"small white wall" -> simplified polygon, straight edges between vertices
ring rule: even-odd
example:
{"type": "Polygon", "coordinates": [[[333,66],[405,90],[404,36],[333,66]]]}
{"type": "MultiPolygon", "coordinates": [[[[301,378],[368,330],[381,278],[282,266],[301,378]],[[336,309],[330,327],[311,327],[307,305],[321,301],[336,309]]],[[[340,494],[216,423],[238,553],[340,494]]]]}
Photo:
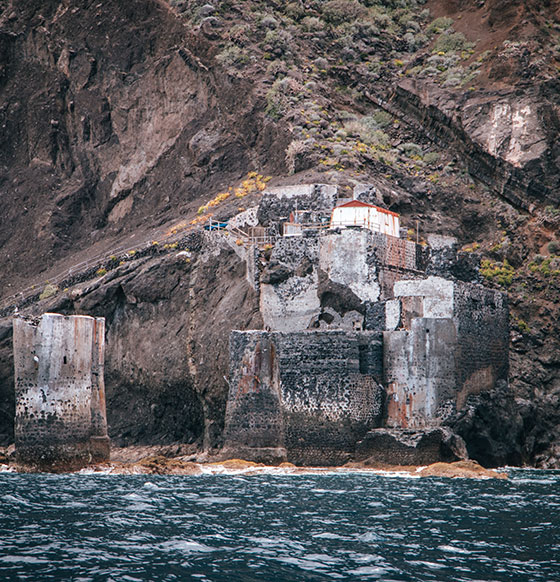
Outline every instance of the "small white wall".
{"type": "Polygon", "coordinates": [[[454,286],[453,282],[439,277],[432,276],[422,280],[406,280],[394,282],[394,295],[396,298],[405,297],[422,297],[423,315],[426,318],[452,318],[454,315],[454,286]]]}

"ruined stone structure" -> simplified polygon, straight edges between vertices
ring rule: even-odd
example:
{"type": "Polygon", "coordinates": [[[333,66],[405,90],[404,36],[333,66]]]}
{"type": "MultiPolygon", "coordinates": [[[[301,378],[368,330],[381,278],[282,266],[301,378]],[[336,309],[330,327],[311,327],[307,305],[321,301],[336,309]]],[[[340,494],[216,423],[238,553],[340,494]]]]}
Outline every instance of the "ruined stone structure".
{"type": "MultiPolygon", "coordinates": [[[[299,464],[340,464],[350,459],[400,463],[421,463],[464,456],[467,452],[461,439],[444,427],[446,420],[463,408],[469,395],[491,390],[499,383],[507,383],[509,330],[506,295],[476,284],[477,270],[468,260],[458,260],[453,240],[434,238],[434,252],[413,242],[363,228],[326,228],[322,223],[307,229],[283,231],[292,235],[280,237],[266,256],[253,249],[247,262],[260,298],[260,309],[266,331],[233,332],[230,341],[230,390],[226,413],[224,457],[241,456],[255,460],[287,460],[299,464]]],[[[279,221],[306,207],[326,216],[336,203],[336,188],[312,185],[267,194],[255,215],[264,227],[277,226],[279,221]]],[[[372,189],[357,186],[354,197],[372,189]]]]}
{"type": "Polygon", "coordinates": [[[258,331],[240,332],[232,332],[230,340],[230,394],[226,416],[225,454],[258,460],[288,461],[303,465],[340,464],[348,460],[355,443],[366,435],[367,431],[380,425],[384,401],[384,391],[378,383],[381,374],[382,352],[381,335],[369,332],[355,333],[340,331],[282,333],[258,331]]]}
{"type": "Polygon", "coordinates": [[[19,462],[43,468],[72,468],[92,462],[109,460],[109,441],[107,430],[103,373],[105,319],[86,316],[65,316],[48,312],[36,320],[15,318],[13,324],[16,403],[15,435],[16,455],[19,462]]]}
{"type": "Polygon", "coordinates": [[[463,406],[468,395],[490,390],[500,381],[507,381],[509,333],[506,297],[502,293],[471,284],[431,277],[424,280],[400,281],[394,285],[395,299],[390,306],[396,315],[393,319],[396,329],[384,332],[384,383],[387,388],[387,426],[399,428],[423,428],[438,425],[448,416],[463,406]]]}

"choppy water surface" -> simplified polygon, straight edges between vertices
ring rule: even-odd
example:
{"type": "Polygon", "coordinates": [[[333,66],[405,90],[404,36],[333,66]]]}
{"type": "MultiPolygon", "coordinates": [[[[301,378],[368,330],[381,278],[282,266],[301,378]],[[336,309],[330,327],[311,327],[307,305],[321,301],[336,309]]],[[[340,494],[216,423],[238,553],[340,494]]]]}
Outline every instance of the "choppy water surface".
{"type": "Polygon", "coordinates": [[[560,581],[560,472],[515,470],[510,481],[418,479],[367,474],[283,475],[124,476],[104,475],[36,475],[0,474],[0,580],[145,581],[167,580],[236,581],[270,580],[275,581],[365,580],[402,581],[415,580],[476,581],[560,581]]]}

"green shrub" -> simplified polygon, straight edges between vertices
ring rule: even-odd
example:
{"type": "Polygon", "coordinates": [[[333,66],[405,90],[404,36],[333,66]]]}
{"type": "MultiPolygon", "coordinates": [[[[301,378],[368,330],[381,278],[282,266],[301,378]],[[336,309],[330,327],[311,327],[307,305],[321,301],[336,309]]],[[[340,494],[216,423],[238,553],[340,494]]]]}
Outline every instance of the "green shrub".
{"type": "Polygon", "coordinates": [[[230,44],[219,53],[216,57],[216,59],[220,65],[227,67],[242,68],[248,64],[250,59],[243,49],[234,44],[230,44]]]}
{"type": "Polygon", "coordinates": [[[266,14],[261,19],[259,23],[261,27],[270,29],[274,29],[278,28],[279,24],[278,22],[272,15],[266,14]]]}
{"type": "Polygon", "coordinates": [[[305,17],[306,11],[302,3],[298,2],[291,2],[286,5],[285,11],[286,15],[294,20],[298,21],[305,17]]]}
{"type": "Polygon", "coordinates": [[[472,49],[474,47],[474,43],[468,42],[465,36],[459,32],[455,32],[451,33],[444,33],[439,36],[434,46],[434,51],[446,53],[454,51],[459,51],[472,49]]]}
{"type": "Polygon", "coordinates": [[[274,119],[280,119],[285,113],[289,105],[290,100],[289,97],[292,90],[289,79],[287,77],[282,79],[277,79],[267,93],[266,96],[267,105],[265,111],[268,116],[274,119]]]}
{"type": "Polygon", "coordinates": [[[421,146],[412,142],[408,142],[399,146],[399,150],[403,152],[406,156],[411,157],[422,157],[423,153],[421,146]]]}
{"type": "Polygon", "coordinates": [[[547,246],[548,252],[552,255],[556,255],[560,254],[560,241],[556,240],[554,240],[549,242],[547,246]]]}
{"type": "Polygon", "coordinates": [[[529,270],[533,273],[539,273],[545,277],[554,276],[560,276],[560,259],[550,257],[546,258],[542,257],[542,260],[537,261],[537,255],[533,261],[528,265],[529,270]]]}
{"type": "Polygon", "coordinates": [[[450,28],[453,23],[453,19],[448,17],[440,17],[431,22],[425,31],[429,34],[438,34],[450,28]]]}
{"type": "Polygon", "coordinates": [[[59,290],[58,286],[57,286],[53,284],[47,283],[39,297],[40,301],[51,297],[57,294],[59,290]]]}
{"type": "Polygon", "coordinates": [[[309,16],[303,19],[301,24],[304,31],[309,32],[316,32],[320,31],[324,29],[324,22],[320,18],[309,16]]]}
{"type": "Polygon", "coordinates": [[[522,333],[527,334],[531,332],[530,328],[526,321],[520,318],[514,316],[513,319],[513,323],[515,328],[522,333]]]}
{"type": "Polygon", "coordinates": [[[343,23],[344,22],[350,22],[364,16],[366,12],[363,6],[356,0],[331,0],[326,2],[323,8],[322,14],[325,21],[335,26],[343,23]]]}
{"type": "Polygon", "coordinates": [[[560,216],[560,208],[558,208],[552,205],[549,205],[544,208],[544,211],[547,216],[547,217],[554,218],[560,216]]]}
{"type": "Polygon", "coordinates": [[[386,133],[381,130],[375,130],[371,136],[371,144],[382,147],[388,147],[390,142],[390,137],[386,133]]]}
{"type": "Polygon", "coordinates": [[[429,152],[424,155],[423,159],[426,164],[430,165],[434,165],[438,163],[440,159],[440,154],[436,152],[429,152]]]}
{"type": "Polygon", "coordinates": [[[489,260],[483,260],[481,263],[480,273],[489,281],[494,281],[502,286],[511,286],[515,272],[514,268],[509,263],[506,258],[502,263],[494,263],[489,260]]]}
{"type": "Polygon", "coordinates": [[[266,34],[264,40],[261,45],[261,48],[277,57],[284,55],[289,52],[292,40],[292,37],[290,33],[284,30],[269,30],[266,34]]]}
{"type": "Polygon", "coordinates": [[[373,113],[371,117],[379,129],[380,128],[384,128],[392,124],[393,118],[391,114],[383,110],[380,110],[373,113]]]}
{"type": "Polygon", "coordinates": [[[344,123],[344,130],[347,134],[355,137],[359,137],[362,142],[373,145],[384,147],[388,146],[390,139],[388,135],[380,129],[378,125],[371,115],[360,119],[351,119],[344,123]]]}

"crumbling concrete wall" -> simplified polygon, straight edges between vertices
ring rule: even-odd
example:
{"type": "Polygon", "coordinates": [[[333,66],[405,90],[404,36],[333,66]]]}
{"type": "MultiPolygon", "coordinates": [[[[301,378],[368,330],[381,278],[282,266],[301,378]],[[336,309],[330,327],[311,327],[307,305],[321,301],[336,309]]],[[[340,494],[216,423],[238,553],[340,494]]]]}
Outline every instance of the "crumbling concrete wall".
{"type": "Polygon", "coordinates": [[[390,237],[364,229],[336,229],[314,234],[307,232],[304,236],[282,237],[278,239],[272,251],[269,263],[262,274],[260,285],[260,304],[266,329],[282,331],[295,331],[318,328],[351,329],[360,330],[371,329],[365,318],[367,306],[392,298],[395,282],[404,277],[416,276],[416,244],[410,241],[390,237]]]}
{"type": "Polygon", "coordinates": [[[386,302],[385,309],[384,358],[385,384],[387,388],[387,414],[386,423],[388,427],[419,428],[438,425],[450,415],[463,407],[468,395],[492,390],[501,379],[507,381],[509,340],[509,314],[505,294],[477,285],[435,277],[422,280],[399,281],[394,286],[395,300],[386,302]]]}
{"type": "Polygon", "coordinates": [[[246,332],[232,331],[230,338],[230,370],[228,403],[226,409],[223,453],[225,457],[239,457],[244,459],[265,462],[281,462],[286,460],[284,424],[281,393],[278,348],[270,334],[257,331],[246,332]]]}
{"type": "Polygon", "coordinates": [[[46,468],[51,467],[74,467],[93,461],[109,460],[109,441],[107,434],[103,372],[104,362],[104,319],[85,316],[65,316],[46,312],[39,320],[14,319],[14,358],[16,401],[15,436],[16,454],[19,462],[46,468]]]}
{"type": "Polygon", "coordinates": [[[380,286],[378,280],[378,262],[372,248],[372,233],[365,229],[341,229],[337,231],[331,231],[320,237],[319,266],[332,282],[341,284],[350,288],[353,293],[363,301],[377,302],[380,297],[380,286]]]}
{"type": "MultiPolygon", "coordinates": [[[[477,258],[459,251],[454,238],[434,237],[432,250],[402,238],[397,238],[360,228],[304,230],[300,236],[279,237],[270,254],[254,254],[251,278],[260,292],[260,308],[266,332],[232,337],[232,380],[225,441],[230,444],[229,456],[236,450],[250,458],[267,458],[267,451],[300,464],[340,464],[351,456],[366,426],[379,427],[384,392],[379,383],[386,385],[386,405],[383,411],[383,424],[393,437],[398,432],[439,435],[421,443],[426,450],[417,458],[445,458],[449,447],[439,426],[464,405],[469,395],[492,390],[498,382],[507,381],[509,333],[507,303],[503,294],[470,283],[477,280],[477,258]]],[[[259,224],[279,228],[292,210],[306,210],[305,220],[328,215],[336,202],[337,190],[323,185],[307,185],[274,189],[264,195],[257,213],[259,224]]],[[[361,454],[378,455],[379,435],[370,434],[361,454]]],[[[379,193],[370,185],[358,185],[353,195],[373,200],[379,193]]],[[[401,443],[395,448],[404,460],[419,454],[418,449],[401,443]]]]}
{"type": "Polygon", "coordinates": [[[381,334],[364,333],[360,334],[337,331],[288,333],[252,331],[248,332],[232,332],[230,388],[226,416],[226,435],[224,451],[229,457],[244,454],[254,459],[269,459],[273,448],[285,450],[288,461],[303,465],[341,464],[353,455],[355,443],[371,429],[379,425],[382,416],[384,393],[378,382],[381,375],[382,359],[381,334]]]}
{"type": "Polygon", "coordinates": [[[456,382],[455,373],[455,354],[457,342],[456,328],[452,319],[448,318],[441,319],[418,317],[411,320],[410,329],[384,332],[384,354],[385,384],[387,388],[387,397],[386,426],[396,428],[423,428],[439,424],[439,406],[453,396],[456,382]]]}
{"type": "Polygon", "coordinates": [[[318,295],[318,272],[316,267],[318,260],[318,237],[283,237],[277,241],[272,251],[269,263],[261,279],[260,292],[260,308],[263,318],[265,329],[281,331],[297,331],[307,329],[314,316],[320,312],[320,303],[318,295]]]}

